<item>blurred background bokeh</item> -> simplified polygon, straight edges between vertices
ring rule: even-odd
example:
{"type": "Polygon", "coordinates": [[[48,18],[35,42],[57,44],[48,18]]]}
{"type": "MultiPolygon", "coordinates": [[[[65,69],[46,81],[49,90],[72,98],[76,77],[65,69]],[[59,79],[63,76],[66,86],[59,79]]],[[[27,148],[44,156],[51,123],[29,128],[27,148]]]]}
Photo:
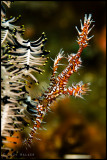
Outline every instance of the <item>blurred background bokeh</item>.
{"type": "MultiPolygon", "coordinates": [[[[48,130],[38,130],[38,136],[41,140],[40,141],[35,139],[33,145],[27,154],[24,153],[24,149],[21,149],[19,156],[20,159],[25,158],[32,158],[47,159],[66,158],[68,153],[71,157],[72,160],[72,155],[90,155],[90,158],[97,159],[106,159],[106,19],[106,1],[15,1],[7,11],[7,17],[14,16],[16,17],[21,14],[22,18],[16,25],[25,25],[25,33],[23,37],[26,39],[37,40],[41,36],[42,32],[45,32],[48,40],[45,46],[45,50],[50,50],[50,56],[54,60],[61,48],[63,48],[65,55],[72,53],[76,53],[78,50],[78,45],[76,41],[78,35],[75,26],[77,26],[80,30],[80,18],[83,21],[85,14],[92,14],[92,18],[95,22],[95,26],[91,32],[90,31],[90,36],[94,34],[94,37],[90,40],[89,45],[82,53],[82,66],[77,73],[74,73],[71,77],[69,81],[69,86],[73,83],[77,83],[82,80],[84,83],[91,82],[90,90],[92,90],[89,95],[85,95],[83,99],[72,97],[67,97],[59,99],[51,106],[53,112],[49,112],[44,119],[46,122],[46,124],[41,125],[48,130]]],[[[54,66],[53,65],[53,61],[49,58],[47,65],[44,67],[45,71],[42,75],[35,75],[38,79],[40,83],[39,86],[33,85],[30,90],[30,94],[33,98],[39,95],[48,87],[49,81],[50,76],[52,71],[50,67],[54,66]]],[[[61,72],[63,68],[59,67],[59,72],[61,72]]]]}

